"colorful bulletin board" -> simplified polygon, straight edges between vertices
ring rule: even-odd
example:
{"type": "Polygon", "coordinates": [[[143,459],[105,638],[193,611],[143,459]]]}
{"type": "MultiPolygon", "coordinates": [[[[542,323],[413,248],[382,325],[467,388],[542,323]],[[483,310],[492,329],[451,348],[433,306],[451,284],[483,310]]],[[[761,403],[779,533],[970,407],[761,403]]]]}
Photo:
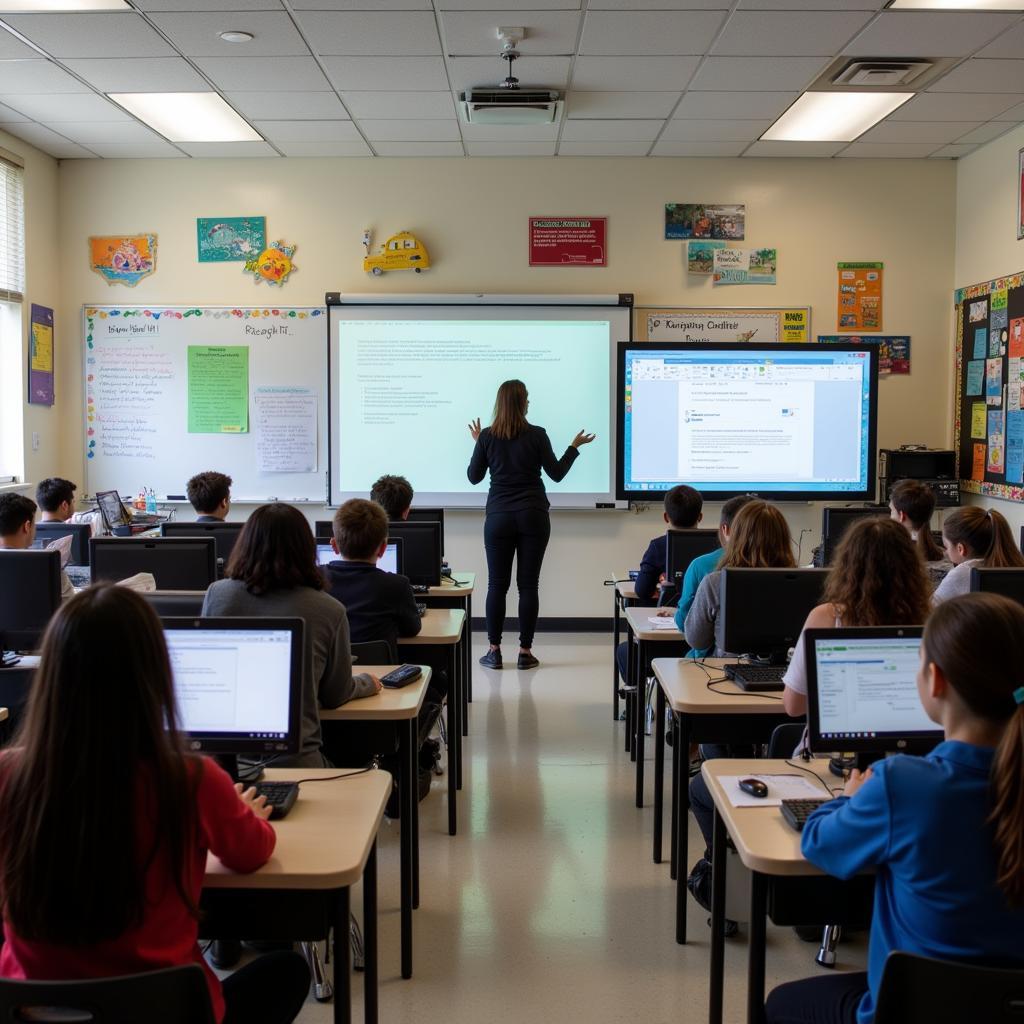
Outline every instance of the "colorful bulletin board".
{"type": "Polygon", "coordinates": [[[955,325],[956,391],[955,437],[961,489],[1015,501],[1024,501],[1024,332],[1024,272],[955,291],[955,325]]]}
{"type": "Polygon", "coordinates": [[[759,307],[725,308],[637,307],[634,312],[634,337],[639,341],[677,341],[694,343],[711,342],[810,342],[810,306],[785,308],[759,307]]]}

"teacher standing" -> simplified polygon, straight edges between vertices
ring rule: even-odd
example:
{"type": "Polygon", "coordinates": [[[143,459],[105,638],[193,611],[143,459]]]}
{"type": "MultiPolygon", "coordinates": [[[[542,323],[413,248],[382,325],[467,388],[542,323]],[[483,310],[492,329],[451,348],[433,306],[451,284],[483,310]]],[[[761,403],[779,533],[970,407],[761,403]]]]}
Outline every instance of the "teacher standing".
{"type": "Polygon", "coordinates": [[[555,483],[564,479],[578,456],[580,447],[593,441],[596,435],[580,431],[560,458],[556,458],[547,431],[526,421],[529,404],[528,392],[522,380],[510,380],[501,384],[497,393],[491,427],[481,429],[479,418],[468,425],[475,444],[467,474],[471,483],[479,484],[489,469],[490,481],[485,515],[484,538],[488,569],[486,616],[489,650],[479,661],[487,668],[503,668],[500,647],[514,556],[519,600],[520,645],[517,668],[526,670],[540,664],[531,651],[539,610],[539,575],[550,532],[549,504],[541,476],[542,468],[555,483]]]}

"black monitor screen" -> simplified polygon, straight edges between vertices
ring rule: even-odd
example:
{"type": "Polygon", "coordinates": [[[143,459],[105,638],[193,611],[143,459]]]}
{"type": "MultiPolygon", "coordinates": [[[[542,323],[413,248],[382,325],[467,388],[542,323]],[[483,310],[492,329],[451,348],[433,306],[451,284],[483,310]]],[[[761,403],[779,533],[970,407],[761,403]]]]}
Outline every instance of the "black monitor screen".
{"type": "Polygon", "coordinates": [[[161,529],[161,535],[165,537],[212,537],[215,541],[217,557],[226,565],[244,526],[244,522],[221,523],[163,523],[161,529]]]}
{"type": "Polygon", "coordinates": [[[667,562],[666,577],[669,582],[674,582],[678,585],[690,564],[694,559],[717,549],[721,544],[718,530],[694,529],[683,530],[668,530],[667,535],[667,562]]]}
{"type": "Polygon", "coordinates": [[[1000,594],[1010,598],[1024,605],[1024,568],[1000,568],[972,567],[971,572],[971,591],[979,591],[1000,594]]]}
{"type": "Polygon", "coordinates": [[[441,552],[441,527],[439,522],[415,522],[403,521],[389,523],[389,536],[401,539],[403,543],[404,574],[413,585],[439,586],[440,582],[441,552]]]}
{"type": "Polygon", "coordinates": [[[215,541],[209,537],[199,538],[160,538],[156,539],[94,538],[90,541],[92,580],[121,580],[142,572],[153,574],[157,590],[205,590],[217,577],[215,541]]]}
{"type": "Polygon", "coordinates": [[[0,550],[0,648],[16,650],[36,648],[49,621],[61,603],[60,556],[59,551],[19,550],[0,550]]]}
{"type": "Polygon", "coordinates": [[[441,529],[441,539],[442,553],[443,555],[445,536],[444,509],[441,507],[425,507],[413,506],[409,511],[408,515],[405,521],[410,522],[436,522],[440,523],[441,529]]]}
{"type": "Polygon", "coordinates": [[[89,523],[54,522],[40,522],[36,524],[36,547],[43,548],[56,539],[70,535],[72,539],[69,564],[80,565],[89,565],[89,541],[92,531],[89,523]]]}
{"type": "Polygon", "coordinates": [[[720,611],[724,621],[723,646],[729,652],[769,659],[775,664],[784,664],[786,653],[796,643],[808,614],[820,601],[828,571],[823,569],[747,568],[725,568],[721,574],[720,611]]]}
{"type": "Polygon", "coordinates": [[[323,541],[329,543],[333,536],[333,521],[328,520],[326,521],[315,521],[314,530],[315,536],[318,542],[323,541]]]}
{"type": "Polygon", "coordinates": [[[830,565],[834,557],[838,544],[846,530],[855,522],[866,517],[889,517],[891,511],[887,505],[873,505],[869,506],[827,507],[823,508],[822,541],[824,565],[830,565]]]}

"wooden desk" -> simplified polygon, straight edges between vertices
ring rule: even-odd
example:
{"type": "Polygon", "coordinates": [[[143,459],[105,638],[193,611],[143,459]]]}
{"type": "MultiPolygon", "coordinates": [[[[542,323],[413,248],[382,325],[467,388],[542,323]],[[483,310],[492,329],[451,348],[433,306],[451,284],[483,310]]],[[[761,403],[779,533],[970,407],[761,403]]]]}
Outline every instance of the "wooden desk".
{"type": "Polygon", "coordinates": [[[662,850],[665,711],[667,706],[673,713],[672,790],[670,849],[670,877],[676,881],[676,941],[686,943],[686,880],[688,867],[689,751],[692,742],[766,743],[777,725],[794,721],[782,710],[782,694],[748,694],[730,680],[723,679],[721,667],[735,659],[695,659],[659,658],[652,665],[658,685],[655,715],[654,830],[653,861],[661,863],[662,850]]]}
{"type": "Polygon", "coordinates": [[[387,772],[373,771],[335,780],[339,772],[331,769],[269,769],[266,774],[269,781],[328,780],[303,783],[297,802],[286,818],[273,824],[278,837],[274,853],[269,862],[253,874],[237,874],[227,870],[215,856],[209,854],[203,888],[201,934],[205,937],[249,937],[303,941],[327,938],[331,926],[334,930],[334,1024],[351,1024],[351,959],[349,939],[350,887],[362,877],[364,894],[365,990],[365,1024],[376,1024],[378,1013],[376,837],[392,782],[387,772]]]}
{"type": "Polygon", "coordinates": [[[619,721],[619,695],[620,683],[617,662],[617,652],[621,639],[621,616],[622,610],[636,604],[637,600],[634,582],[628,578],[628,572],[616,573],[613,577],[616,581],[613,590],[613,657],[612,661],[613,675],[613,721],[619,721]]]}
{"type": "Polygon", "coordinates": [[[443,579],[439,587],[431,587],[427,595],[420,595],[429,607],[450,607],[463,608],[466,612],[466,629],[460,645],[464,681],[461,713],[462,735],[468,735],[468,703],[472,703],[472,653],[471,648],[472,626],[472,601],[476,577],[476,573],[453,572],[451,579],[443,579]]]}
{"type": "Polygon", "coordinates": [[[398,639],[399,647],[420,645],[446,648],[446,667],[449,680],[450,690],[447,700],[447,736],[449,748],[448,769],[448,812],[449,834],[454,836],[457,831],[457,791],[462,786],[462,742],[461,719],[463,707],[463,683],[458,646],[463,638],[467,616],[464,608],[429,608],[421,621],[421,631],[417,636],[398,639]]]}
{"type": "MultiPolygon", "coordinates": [[[[389,724],[397,733],[399,758],[400,896],[401,930],[401,970],[403,979],[412,977],[413,951],[412,910],[419,905],[418,746],[418,717],[431,677],[430,666],[420,666],[423,673],[419,679],[399,689],[385,688],[377,695],[351,701],[336,709],[320,709],[321,722],[339,721],[389,724]]],[[[381,677],[397,666],[360,665],[359,669],[381,677]]]]}

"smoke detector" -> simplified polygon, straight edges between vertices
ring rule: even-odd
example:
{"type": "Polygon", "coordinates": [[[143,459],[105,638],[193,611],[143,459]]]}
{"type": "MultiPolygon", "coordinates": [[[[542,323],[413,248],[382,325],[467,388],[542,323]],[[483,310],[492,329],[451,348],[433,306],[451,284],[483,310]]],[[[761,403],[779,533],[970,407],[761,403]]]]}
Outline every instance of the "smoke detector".
{"type": "Polygon", "coordinates": [[[889,89],[896,87],[905,87],[933,67],[932,62],[921,60],[866,60],[862,59],[851,62],[838,74],[831,79],[833,86],[863,88],[875,87],[889,89]]]}

